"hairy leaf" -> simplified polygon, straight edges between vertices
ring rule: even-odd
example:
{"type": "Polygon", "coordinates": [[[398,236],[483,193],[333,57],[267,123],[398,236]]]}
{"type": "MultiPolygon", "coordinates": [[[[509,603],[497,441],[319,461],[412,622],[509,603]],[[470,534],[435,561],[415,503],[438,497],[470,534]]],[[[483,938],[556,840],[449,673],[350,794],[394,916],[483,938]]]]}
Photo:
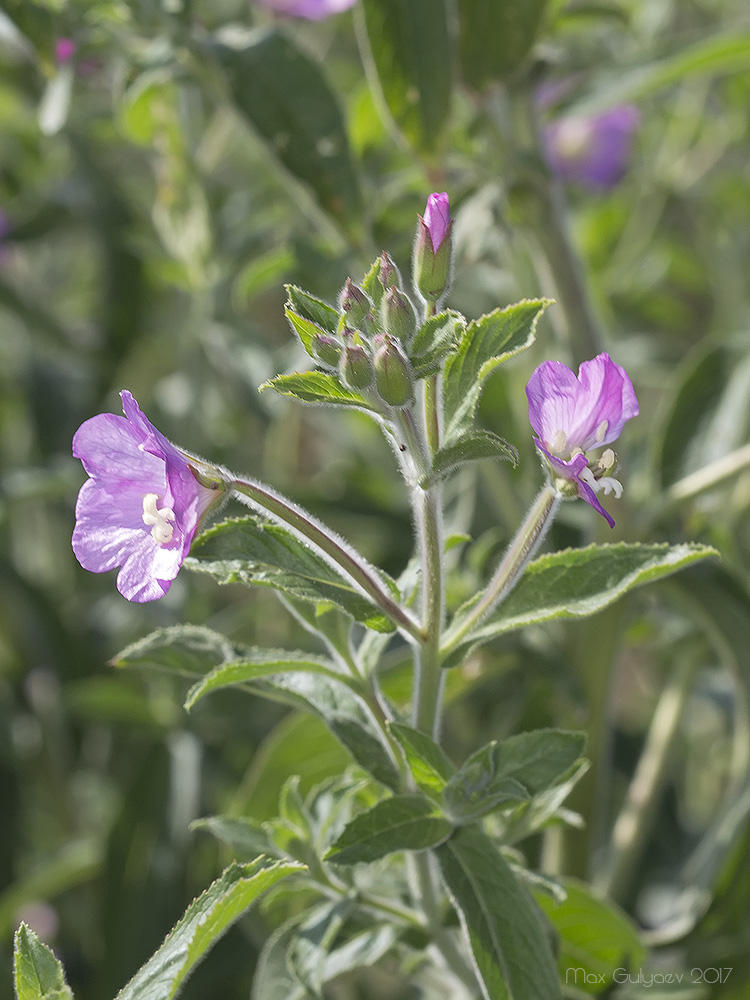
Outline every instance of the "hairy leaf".
{"type": "Polygon", "coordinates": [[[287,308],[308,321],[323,329],[326,333],[333,334],[337,331],[339,319],[339,313],[337,309],[325,301],[294,285],[289,284],[285,286],[288,297],[287,308]]]}
{"type": "Polygon", "coordinates": [[[474,430],[460,435],[450,444],[440,449],[433,458],[433,467],[429,475],[425,477],[420,484],[424,488],[444,478],[459,466],[468,462],[493,458],[508,461],[515,467],[518,462],[518,454],[516,448],[493,433],[485,430],[474,430]]]}
{"type": "Polygon", "coordinates": [[[391,853],[406,850],[421,850],[440,844],[450,833],[453,825],[444,817],[436,814],[432,803],[420,796],[410,795],[397,795],[380,802],[351,821],[328,853],[327,858],[338,864],[351,864],[374,861],[391,853]]]}
{"type": "Polygon", "coordinates": [[[110,662],[115,667],[147,667],[167,670],[192,676],[204,674],[218,664],[237,657],[239,649],[224,636],[204,626],[181,624],[158,629],[142,639],[137,640],[116,655],[110,662]]]}
{"type": "Polygon", "coordinates": [[[364,396],[346,387],[336,374],[314,370],[276,376],[261,385],[260,390],[271,388],[281,395],[295,398],[302,402],[313,404],[347,406],[370,411],[376,409],[364,396]]]}
{"type": "Polygon", "coordinates": [[[415,377],[422,378],[438,370],[445,356],[456,351],[466,326],[464,316],[452,311],[444,311],[426,320],[416,332],[409,350],[409,355],[415,377]]]}
{"type": "Polygon", "coordinates": [[[14,981],[17,1000],[73,1000],[73,995],[66,982],[63,967],[50,948],[45,945],[31,928],[22,922],[15,935],[14,948],[14,981]]]}
{"type": "Polygon", "coordinates": [[[439,800],[445,784],[455,772],[455,768],[441,747],[430,738],[427,734],[400,723],[389,723],[389,730],[399,743],[404,753],[407,764],[416,783],[431,798],[439,800]]]}

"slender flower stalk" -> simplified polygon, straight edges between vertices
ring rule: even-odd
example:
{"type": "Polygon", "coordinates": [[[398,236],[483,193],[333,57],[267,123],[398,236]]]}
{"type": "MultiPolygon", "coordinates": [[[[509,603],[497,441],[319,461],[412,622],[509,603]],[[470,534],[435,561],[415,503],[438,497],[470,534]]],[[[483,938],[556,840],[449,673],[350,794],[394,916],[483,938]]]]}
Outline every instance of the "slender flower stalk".
{"type": "Polygon", "coordinates": [[[407,634],[414,638],[420,638],[422,634],[419,625],[410,614],[396,602],[374,568],[356,551],[316,518],[269,487],[252,480],[235,478],[228,484],[237,499],[263,514],[289,527],[313,544],[339,569],[343,571],[385,614],[407,634]]]}

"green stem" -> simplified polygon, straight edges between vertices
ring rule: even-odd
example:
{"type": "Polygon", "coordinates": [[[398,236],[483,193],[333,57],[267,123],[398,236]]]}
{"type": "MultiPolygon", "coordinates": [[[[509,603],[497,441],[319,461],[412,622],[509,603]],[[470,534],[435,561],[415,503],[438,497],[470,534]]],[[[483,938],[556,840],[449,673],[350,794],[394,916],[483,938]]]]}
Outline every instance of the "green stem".
{"type": "MultiPolygon", "coordinates": [[[[534,91],[527,81],[522,81],[519,86],[507,89],[507,104],[495,93],[485,103],[485,112],[509,147],[508,177],[511,212],[529,228],[543,256],[546,267],[537,267],[538,272],[548,270],[565,316],[570,349],[576,360],[587,359],[601,352],[603,338],[586,279],[583,264],[574,246],[569,229],[567,208],[561,184],[546,165],[542,134],[534,91]]],[[[542,272],[539,284],[544,284],[542,272]]]]}
{"type": "Polygon", "coordinates": [[[526,518],[505,553],[482,597],[447,630],[440,652],[442,659],[452,652],[471,632],[479,623],[510,591],[517,581],[525,565],[535,552],[550,527],[562,498],[549,482],[543,488],[529,511],[526,518]]]}
{"type": "Polygon", "coordinates": [[[232,479],[230,485],[238,499],[288,526],[308,540],[342,571],[396,624],[408,635],[417,639],[421,639],[421,631],[418,624],[409,613],[396,602],[380,579],[376,569],[342,539],[336,536],[320,521],[270,488],[255,481],[232,479]]]}

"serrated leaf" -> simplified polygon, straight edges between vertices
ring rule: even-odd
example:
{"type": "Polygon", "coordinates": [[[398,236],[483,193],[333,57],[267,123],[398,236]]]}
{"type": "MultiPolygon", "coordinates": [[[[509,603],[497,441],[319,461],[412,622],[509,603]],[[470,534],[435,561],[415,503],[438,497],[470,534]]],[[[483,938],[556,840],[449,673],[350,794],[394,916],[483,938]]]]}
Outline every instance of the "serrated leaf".
{"type": "Polygon", "coordinates": [[[215,668],[189,690],[184,705],[185,709],[189,711],[201,698],[213,691],[231,686],[240,685],[272,675],[293,672],[317,673],[346,683],[346,678],[333,669],[330,661],[301,652],[293,652],[282,650],[268,650],[255,648],[250,650],[247,658],[225,662],[215,668]]]}
{"type": "Polygon", "coordinates": [[[564,776],[582,755],[586,742],[584,734],[554,729],[543,729],[515,735],[499,742],[492,741],[470,756],[446,784],[442,794],[443,804],[449,816],[458,823],[470,823],[500,806],[527,800],[551,787],[564,776]]]}
{"type": "Polygon", "coordinates": [[[304,866],[294,862],[271,861],[267,858],[259,858],[249,864],[232,864],[215,882],[190,904],[184,915],[171,931],[159,949],[117,996],[116,1000],[172,1000],[194,967],[219,938],[264,892],[288,875],[305,870],[304,866]]]}
{"type": "MultiPolygon", "coordinates": [[[[325,603],[336,605],[360,622],[377,631],[389,632],[394,630],[394,625],[364,596],[347,581],[324,559],[283,527],[252,517],[225,520],[202,533],[195,541],[185,565],[192,570],[210,574],[222,583],[236,582],[269,587],[314,604],[325,603]]],[[[396,585],[382,573],[381,578],[392,594],[397,595],[396,585]]]]}
{"type": "Polygon", "coordinates": [[[420,481],[420,485],[425,488],[443,479],[459,466],[468,462],[495,459],[510,461],[514,468],[518,462],[518,453],[515,447],[490,431],[474,430],[463,434],[447,446],[441,448],[434,456],[430,474],[420,481]]]}
{"type": "Polygon", "coordinates": [[[254,682],[249,686],[266,696],[312,712],[320,718],[349,752],[356,762],[380,782],[391,788],[398,787],[399,777],[396,768],[377,733],[376,725],[366,706],[341,679],[309,673],[276,674],[254,682]]]}
{"type": "Polygon", "coordinates": [[[15,935],[14,946],[14,981],[17,1000],[73,1000],[73,994],[66,982],[63,967],[51,949],[43,943],[32,929],[22,922],[15,935]]]}
{"type": "Polygon", "coordinates": [[[147,667],[166,670],[192,676],[204,674],[219,663],[235,658],[239,649],[224,636],[206,627],[187,624],[183,624],[158,629],[144,638],[135,641],[113,657],[111,664],[117,667],[147,667]]]}
{"type": "Polygon", "coordinates": [[[451,77],[452,56],[445,0],[363,0],[362,6],[371,62],[375,69],[382,96],[395,123],[413,147],[426,152],[434,152],[442,147],[450,110],[452,84],[451,77]]]}
{"type": "Polygon", "coordinates": [[[439,801],[444,786],[455,772],[455,768],[441,747],[426,734],[400,723],[389,723],[389,730],[401,746],[408,766],[417,785],[430,797],[439,801]]]}
{"type": "Polygon", "coordinates": [[[299,372],[276,376],[259,386],[261,391],[270,388],[283,396],[291,397],[305,403],[321,405],[347,406],[374,412],[377,408],[361,395],[345,386],[337,376],[331,373],[314,370],[305,372],[299,372]]]}
{"type": "Polygon", "coordinates": [[[639,939],[637,928],[624,912],[611,903],[595,897],[587,887],[573,879],[562,879],[565,898],[556,900],[541,892],[534,893],[537,904],[545,913],[559,935],[559,948],[558,967],[562,978],[569,983],[596,983],[595,992],[604,992],[613,981],[612,977],[615,970],[625,968],[633,970],[640,968],[645,960],[645,950],[639,939]]]}
{"type": "Polygon", "coordinates": [[[459,50],[463,80],[473,89],[481,91],[494,82],[505,80],[519,68],[528,55],[540,29],[548,0],[525,0],[521,3],[504,0],[458,0],[459,32],[459,50]]]}
{"type": "Polygon", "coordinates": [[[373,263],[363,278],[361,285],[363,290],[373,302],[374,312],[377,314],[385,293],[385,289],[380,278],[381,259],[379,256],[373,263]]]}
{"type": "Polygon", "coordinates": [[[436,851],[443,878],[469,942],[485,1000],[559,1000],[561,993],[557,972],[545,929],[525,888],[519,882],[491,839],[478,826],[461,827],[436,851]]]}
{"type": "Polygon", "coordinates": [[[444,311],[426,320],[417,330],[410,346],[409,355],[415,377],[423,378],[432,373],[438,371],[444,358],[449,354],[457,350],[462,335],[466,327],[465,318],[455,311],[444,311]]]}
{"type": "Polygon", "coordinates": [[[444,817],[436,813],[433,804],[422,796],[408,795],[395,795],[378,803],[366,812],[358,816],[348,824],[325,858],[337,864],[352,864],[374,861],[394,852],[406,850],[423,850],[441,843],[450,833],[453,828],[451,823],[444,817]]]}
{"type": "Polygon", "coordinates": [[[296,313],[287,306],[285,309],[285,315],[293,331],[299,340],[301,345],[308,355],[315,360],[317,360],[313,347],[315,337],[326,334],[324,329],[306,318],[296,313]]]}
{"type": "Polygon", "coordinates": [[[338,326],[339,318],[339,313],[337,309],[327,302],[292,284],[287,284],[285,288],[288,296],[287,307],[300,316],[319,327],[329,334],[335,334],[338,326]]]}
{"type": "MultiPolygon", "coordinates": [[[[472,648],[505,633],[530,624],[561,618],[575,618],[593,615],[636,587],[658,580],[704,559],[719,555],[714,548],[696,544],[620,544],[592,545],[582,549],[569,549],[540,557],[529,564],[515,587],[503,603],[485,619],[446,658],[444,666],[454,666],[472,648]]],[[[459,609],[450,630],[460,626],[461,619],[476,603],[473,599],[459,609]]],[[[451,642],[449,629],[445,643],[451,642]]]]}
{"type": "Polygon", "coordinates": [[[464,332],[458,351],[447,360],[444,373],[445,442],[450,444],[471,427],[474,414],[485,380],[498,366],[531,345],[534,339],[536,323],[552,300],[525,300],[502,309],[498,309],[471,322],[464,332]]]}
{"type": "Polygon", "coordinates": [[[230,847],[236,858],[253,860],[262,854],[274,856],[276,851],[268,835],[261,825],[247,817],[216,815],[195,820],[191,824],[192,830],[205,830],[218,840],[230,847]]]}
{"type": "Polygon", "coordinates": [[[225,37],[213,47],[226,76],[234,105],[263,141],[271,154],[299,181],[311,191],[319,205],[345,227],[351,229],[361,217],[361,195],[343,118],[337,101],[317,61],[309,57],[282,32],[270,30],[251,33],[231,42],[225,37]]]}

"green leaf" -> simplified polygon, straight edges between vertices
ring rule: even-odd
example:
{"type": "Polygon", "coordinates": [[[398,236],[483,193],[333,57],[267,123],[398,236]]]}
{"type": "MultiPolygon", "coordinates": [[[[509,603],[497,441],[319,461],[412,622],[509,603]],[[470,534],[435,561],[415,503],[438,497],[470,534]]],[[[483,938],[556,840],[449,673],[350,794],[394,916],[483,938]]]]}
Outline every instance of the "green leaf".
{"type": "Polygon", "coordinates": [[[297,336],[302,346],[310,357],[316,360],[316,356],[313,348],[313,344],[315,337],[326,333],[324,329],[308,319],[297,314],[287,306],[285,309],[285,315],[288,320],[293,331],[297,336]]]}
{"type": "Polygon", "coordinates": [[[413,795],[395,795],[378,803],[366,812],[361,814],[349,823],[325,857],[336,864],[351,864],[374,861],[394,852],[406,850],[423,850],[442,843],[454,827],[446,818],[435,813],[434,805],[424,797],[413,795]]]}
{"type": "Polygon", "coordinates": [[[253,860],[262,854],[273,856],[276,852],[267,833],[260,824],[247,817],[216,815],[195,820],[191,824],[192,830],[204,830],[229,847],[237,858],[253,860]]]}
{"type": "Polygon", "coordinates": [[[495,844],[479,827],[462,827],[436,850],[443,878],[469,942],[485,1000],[559,1000],[561,993],[556,969],[546,931],[524,886],[520,884],[495,844]]]}
{"type": "Polygon", "coordinates": [[[441,747],[423,732],[400,723],[389,723],[389,731],[399,743],[403,751],[407,764],[416,783],[428,796],[439,801],[444,786],[454,773],[455,768],[441,747]]]}
{"type": "Polygon", "coordinates": [[[429,153],[438,150],[443,146],[450,109],[452,84],[451,75],[452,57],[445,0],[363,0],[362,7],[370,52],[365,54],[366,62],[374,68],[382,95],[391,116],[400,130],[414,148],[429,153]]]}
{"type": "Polygon", "coordinates": [[[110,662],[114,667],[145,667],[166,670],[192,676],[204,674],[219,663],[236,658],[238,649],[224,636],[206,627],[187,624],[183,624],[158,629],[146,637],[136,641],[117,654],[110,662]]]}
{"type": "Polygon", "coordinates": [[[429,318],[416,332],[410,347],[409,354],[415,377],[423,378],[439,369],[444,357],[457,349],[466,327],[465,319],[461,314],[448,310],[429,318]]]}
{"type": "Polygon", "coordinates": [[[490,83],[504,80],[518,69],[529,53],[538,35],[548,0],[524,0],[520,3],[513,0],[458,0],[459,28],[459,47],[462,75],[469,87],[482,92],[490,83]]]}
{"type": "Polygon", "coordinates": [[[358,764],[386,786],[393,788],[399,785],[399,777],[396,768],[377,733],[376,723],[366,706],[341,679],[310,673],[276,674],[259,680],[247,686],[263,695],[311,712],[320,717],[358,764]]]}
{"type": "Polygon", "coordinates": [[[536,902],[545,913],[559,935],[558,969],[564,982],[574,985],[596,982],[595,993],[603,992],[612,982],[613,971],[625,968],[633,970],[641,967],[645,959],[645,950],[639,939],[637,928],[627,916],[613,904],[596,898],[587,887],[572,879],[563,879],[562,885],[566,895],[562,901],[556,901],[543,892],[534,892],[536,902]]]}
{"type": "Polygon", "coordinates": [[[470,756],[458,771],[448,781],[443,791],[443,803],[448,814],[457,822],[463,824],[472,822],[502,805],[528,800],[554,785],[578,760],[584,751],[586,739],[584,734],[554,729],[543,729],[512,736],[500,742],[492,741],[470,756]]]}
{"type": "MultiPolygon", "coordinates": [[[[636,587],[658,580],[704,559],[719,555],[714,548],[696,544],[633,544],[621,543],[612,545],[592,545],[582,549],[568,549],[540,557],[529,564],[514,589],[500,606],[486,618],[446,657],[445,666],[456,666],[471,648],[512,630],[531,624],[562,618],[577,618],[593,615],[636,587]]],[[[473,598],[459,609],[451,629],[460,626],[461,618],[476,604],[473,598]]],[[[445,641],[450,643],[450,629],[445,641]]]]}
{"type": "Polygon", "coordinates": [[[275,376],[260,386],[261,391],[271,388],[281,395],[294,398],[300,401],[313,404],[347,406],[370,411],[377,408],[357,392],[346,387],[336,374],[314,370],[275,376]]]}
{"type": "Polygon", "coordinates": [[[332,669],[331,661],[301,652],[295,652],[254,648],[249,654],[247,658],[226,662],[218,666],[199,682],[192,687],[188,693],[184,706],[188,711],[203,697],[213,691],[227,687],[246,683],[272,675],[290,672],[318,673],[346,683],[347,679],[332,669]]]}
{"type": "MultiPolygon", "coordinates": [[[[230,519],[212,527],[200,535],[194,543],[185,565],[192,570],[207,573],[222,583],[236,582],[269,587],[314,604],[322,602],[336,605],[360,622],[377,631],[390,632],[395,628],[384,615],[349,583],[323,558],[285,528],[251,517],[230,519]]],[[[381,573],[381,577],[395,596],[397,589],[393,582],[381,573]]]]}
{"type": "Polygon", "coordinates": [[[464,433],[450,444],[440,449],[434,456],[431,473],[420,481],[420,485],[425,488],[443,479],[459,466],[468,462],[489,459],[508,460],[515,467],[518,462],[518,454],[516,448],[490,431],[482,430],[475,430],[464,433]]]}
{"type": "Polygon", "coordinates": [[[309,57],[284,34],[274,29],[245,35],[234,43],[225,37],[214,45],[214,50],[226,75],[232,100],[241,114],[263,140],[271,153],[290,174],[310,190],[321,207],[345,227],[351,228],[361,217],[361,197],[356,173],[340,108],[318,62],[309,57]]]}
{"type": "Polygon", "coordinates": [[[332,944],[340,932],[354,905],[354,901],[350,897],[329,902],[314,908],[297,927],[297,932],[291,940],[286,957],[288,966],[295,978],[305,989],[305,996],[323,999],[322,989],[325,978],[325,962],[332,944]]]}
{"type": "Polygon", "coordinates": [[[335,334],[338,328],[339,316],[339,311],[327,302],[294,285],[288,284],[285,287],[288,295],[287,308],[301,317],[321,328],[327,333],[335,334]]]}
{"type": "Polygon", "coordinates": [[[448,359],[444,374],[445,440],[449,445],[471,426],[477,403],[485,380],[500,364],[519,353],[533,343],[537,321],[552,300],[543,299],[522,301],[503,309],[498,309],[471,322],[463,334],[458,351],[448,359]]]}
{"type": "Polygon", "coordinates": [[[248,864],[233,864],[191,904],[155,954],[136,974],[117,996],[116,1000],[171,1000],[195,966],[228,928],[267,890],[288,875],[305,870],[304,866],[294,862],[280,862],[261,857],[248,864]]]}
{"type": "Polygon", "coordinates": [[[14,944],[14,981],[17,1000],[73,1000],[73,994],[66,982],[63,967],[50,948],[43,944],[32,929],[22,922],[15,935],[14,944]]]}

